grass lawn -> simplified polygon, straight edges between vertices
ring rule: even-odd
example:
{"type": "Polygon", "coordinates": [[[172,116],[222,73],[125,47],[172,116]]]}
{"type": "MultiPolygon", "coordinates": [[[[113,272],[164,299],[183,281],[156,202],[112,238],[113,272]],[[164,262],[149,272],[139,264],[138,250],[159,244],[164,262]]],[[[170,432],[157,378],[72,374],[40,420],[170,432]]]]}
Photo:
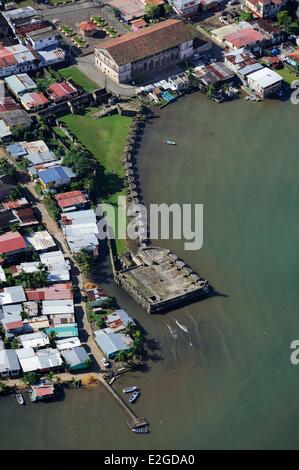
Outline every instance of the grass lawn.
{"type": "Polygon", "coordinates": [[[98,85],[96,84],[92,81],[80,71],[77,67],[73,66],[68,67],[63,69],[60,69],[59,72],[65,79],[72,79],[75,83],[81,87],[82,87],[85,92],[90,92],[98,88],[98,85]]]}
{"type": "MultiPolygon", "coordinates": [[[[95,157],[102,166],[105,172],[105,176],[101,182],[102,186],[100,192],[102,202],[106,202],[116,206],[118,196],[126,194],[124,183],[124,170],[121,164],[121,160],[126,139],[128,135],[129,129],[132,119],[128,117],[117,115],[96,119],[92,118],[91,115],[94,109],[89,109],[85,115],[67,115],[59,119],[78,139],[95,157]]],[[[118,253],[126,252],[124,240],[117,240],[116,245],[118,253]]]]}
{"type": "Polygon", "coordinates": [[[299,79],[299,75],[296,74],[292,69],[288,67],[283,67],[285,68],[276,70],[283,78],[288,84],[290,84],[294,81],[299,79]]]}

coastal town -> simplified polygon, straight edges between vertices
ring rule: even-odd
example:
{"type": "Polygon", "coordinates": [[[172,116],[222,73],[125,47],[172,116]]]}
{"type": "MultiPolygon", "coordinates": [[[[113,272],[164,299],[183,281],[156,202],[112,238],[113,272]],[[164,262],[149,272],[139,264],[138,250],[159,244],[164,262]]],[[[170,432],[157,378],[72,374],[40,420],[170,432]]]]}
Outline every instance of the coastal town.
{"type": "MultiPolygon", "coordinates": [[[[130,406],[143,396],[135,383],[126,383],[126,372],[142,368],[146,361],[146,333],[133,312],[128,312],[106,293],[99,281],[102,251],[106,250],[111,263],[114,281],[150,314],[167,311],[214,294],[209,282],[171,251],[152,245],[146,224],[139,217],[142,198],[137,165],[138,150],[147,122],[154,118],[156,109],[166,107],[185,94],[198,92],[217,103],[233,100],[255,101],[288,99],[292,83],[299,78],[299,11],[297,1],[288,0],[231,0],[227,2],[215,0],[172,0],[112,0],[108,2],[91,2],[50,0],[38,3],[33,1],[1,2],[0,23],[0,362],[0,395],[14,395],[21,406],[28,395],[32,402],[55,400],[65,387],[78,388],[100,382],[127,414],[129,429],[137,433],[149,433],[148,422],[135,414],[130,406]],[[102,203],[116,204],[118,196],[124,196],[130,204],[128,221],[136,219],[136,240],[100,240],[98,224],[106,217],[97,210],[102,203]],[[124,384],[122,396],[113,387],[116,381],[124,384]]],[[[161,144],[177,144],[166,139],[161,144]]]]}

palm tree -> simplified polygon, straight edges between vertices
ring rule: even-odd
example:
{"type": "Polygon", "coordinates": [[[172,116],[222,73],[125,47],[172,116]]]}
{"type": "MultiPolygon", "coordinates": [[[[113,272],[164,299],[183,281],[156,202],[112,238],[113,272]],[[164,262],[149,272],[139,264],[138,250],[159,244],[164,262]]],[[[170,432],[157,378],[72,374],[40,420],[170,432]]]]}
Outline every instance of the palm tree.
{"type": "Polygon", "coordinates": [[[51,331],[48,335],[50,342],[51,347],[55,347],[55,342],[57,335],[58,334],[54,331],[51,331]]]}
{"type": "Polygon", "coordinates": [[[127,353],[124,351],[122,350],[118,352],[115,358],[116,362],[125,362],[127,359],[127,353]]]}
{"type": "Polygon", "coordinates": [[[134,322],[133,321],[129,321],[126,326],[125,331],[125,333],[129,335],[130,336],[132,336],[136,329],[136,326],[134,322]]]}

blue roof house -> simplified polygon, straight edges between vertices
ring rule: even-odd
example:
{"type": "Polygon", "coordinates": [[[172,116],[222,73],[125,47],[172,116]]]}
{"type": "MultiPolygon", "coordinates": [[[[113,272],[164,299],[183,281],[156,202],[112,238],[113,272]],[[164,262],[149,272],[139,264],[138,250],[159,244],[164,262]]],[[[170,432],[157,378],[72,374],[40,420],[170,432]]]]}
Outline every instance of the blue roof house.
{"type": "Polygon", "coordinates": [[[37,174],[43,188],[46,189],[55,188],[64,185],[70,184],[72,178],[76,177],[75,173],[69,168],[64,166],[58,166],[50,168],[44,170],[38,171],[37,174]]]}
{"type": "Polygon", "coordinates": [[[120,351],[130,351],[133,345],[133,340],[128,336],[122,333],[115,333],[110,331],[110,329],[102,329],[94,332],[95,336],[95,340],[97,344],[103,352],[107,358],[113,359],[120,351]]]}
{"type": "Polygon", "coordinates": [[[18,143],[14,144],[12,144],[6,147],[6,151],[10,154],[11,157],[17,160],[26,155],[27,153],[26,149],[24,148],[22,144],[18,143]]]}

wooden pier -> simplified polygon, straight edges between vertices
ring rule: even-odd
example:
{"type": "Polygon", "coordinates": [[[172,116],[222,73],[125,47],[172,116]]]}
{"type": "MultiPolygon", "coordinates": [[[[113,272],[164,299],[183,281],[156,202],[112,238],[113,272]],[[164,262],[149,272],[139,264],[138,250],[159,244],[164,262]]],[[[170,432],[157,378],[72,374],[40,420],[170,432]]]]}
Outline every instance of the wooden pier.
{"type": "Polygon", "coordinates": [[[115,399],[121,406],[130,418],[130,421],[126,421],[130,429],[141,427],[148,425],[147,421],[143,418],[138,417],[129,407],[125,402],[117,393],[112,387],[112,386],[107,383],[103,377],[103,376],[99,375],[99,378],[101,382],[115,399]]]}

